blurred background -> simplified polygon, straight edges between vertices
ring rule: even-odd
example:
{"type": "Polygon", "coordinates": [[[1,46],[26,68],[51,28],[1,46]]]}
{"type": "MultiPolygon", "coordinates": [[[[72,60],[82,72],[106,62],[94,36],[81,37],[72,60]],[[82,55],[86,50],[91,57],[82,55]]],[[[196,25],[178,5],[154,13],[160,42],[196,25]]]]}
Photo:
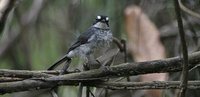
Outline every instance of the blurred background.
{"type": "MultiPolygon", "coordinates": [[[[15,6],[14,10],[11,11],[6,21],[6,24],[2,32],[0,32],[1,37],[0,52],[0,69],[32,70],[45,70],[54,62],[59,58],[65,54],[67,50],[80,34],[90,27],[97,15],[107,15],[110,19],[110,27],[115,37],[126,40],[128,45],[128,60],[129,62],[159,59],[181,55],[181,45],[179,37],[174,8],[173,0],[19,0],[15,6]]],[[[193,52],[198,51],[200,46],[199,41],[200,19],[184,12],[182,12],[188,48],[189,52],[193,52]]],[[[176,95],[176,90],[165,90],[163,91],[148,91],[150,92],[142,91],[125,91],[121,92],[117,91],[109,91],[108,97],[161,97],[171,97],[176,95]],[[154,96],[145,95],[149,93],[154,96]]],[[[149,78],[144,76],[138,76],[131,78],[131,81],[139,81],[166,80],[180,80],[180,73],[171,73],[169,74],[153,75],[149,78]]],[[[0,97],[50,97],[49,93],[45,91],[32,91],[28,92],[12,93],[10,94],[0,95],[0,97]]],[[[62,86],[59,92],[60,97],[76,97],[78,89],[75,87],[62,86]]],[[[188,8],[196,12],[200,12],[200,0],[182,0],[182,3],[188,8]]],[[[189,76],[191,80],[198,80],[200,71],[196,69],[191,71],[189,76]]],[[[188,90],[187,95],[190,97],[199,97],[199,90],[188,90]]],[[[79,59],[75,59],[72,63],[75,68],[80,63],[79,59]]]]}

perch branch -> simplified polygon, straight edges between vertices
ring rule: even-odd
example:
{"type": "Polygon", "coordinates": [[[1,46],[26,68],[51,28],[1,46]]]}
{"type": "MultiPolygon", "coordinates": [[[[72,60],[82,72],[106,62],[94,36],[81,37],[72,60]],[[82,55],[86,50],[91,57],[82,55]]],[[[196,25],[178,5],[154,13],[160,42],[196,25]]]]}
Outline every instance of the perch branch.
{"type": "Polygon", "coordinates": [[[21,70],[11,70],[1,69],[0,72],[0,77],[11,77],[26,78],[30,78],[35,77],[33,78],[46,77],[50,77],[54,75],[49,75],[53,73],[57,74],[55,73],[57,73],[58,75],[59,71],[50,72],[40,71],[35,71],[21,70]],[[51,73],[49,74],[45,74],[47,73],[51,73]]]}
{"type": "MultiPolygon", "coordinates": [[[[83,82],[81,83],[87,82],[89,83],[94,82],[99,79],[106,78],[128,76],[143,74],[151,73],[172,72],[177,72],[182,70],[182,59],[179,57],[175,57],[173,58],[169,58],[167,59],[150,61],[134,63],[128,63],[110,67],[108,67],[97,69],[86,71],[85,71],[78,73],[74,73],[56,76],[45,78],[30,79],[14,82],[8,82],[0,83],[0,93],[2,94],[7,93],[20,91],[24,91],[38,89],[50,88],[53,87],[58,84],[63,85],[63,84],[70,85],[70,84],[75,85],[76,83],[83,82]]],[[[189,62],[190,64],[188,69],[189,69],[195,66],[200,63],[200,52],[195,52],[197,53],[190,54],[189,57],[189,62]]],[[[47,70],[46,73],[48,72],[47,70]]],[[[51,72],[53,71],[48,71],[51,72]]]]}

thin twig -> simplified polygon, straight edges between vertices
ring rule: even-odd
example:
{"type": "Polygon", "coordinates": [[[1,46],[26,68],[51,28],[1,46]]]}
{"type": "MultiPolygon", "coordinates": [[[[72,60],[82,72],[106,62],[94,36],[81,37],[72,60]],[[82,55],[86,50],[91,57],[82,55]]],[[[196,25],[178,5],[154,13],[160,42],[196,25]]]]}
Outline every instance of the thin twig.
{"type": "Polygon", "coordinates": [[[51,92],[52,97],[58,97],[57,93],[53,90],[49,91],[51,92]]]}
{"type": "Polygon", "coordinates": [[[0,33],[2,33],[6,23],[7,18],[10,12],[15,6],[15,4],[17,0],[1,0],[0,3],[0,33]]]}
{"type": "MultiPolygon", "coordinates": [[[[123,45],[124,58],[124,63],[127,63],[127,50],[126,41],[125,40],[121,40],[121,42],[123,45]]],[[[127,77],[127,81],[129,82],[130,81],[130,77],[128,75],[127,77]]]]}
{"type": "Polygon", "coordinates": [[[178,0],[179,5],[182,11],[183,10],[184,11],[192,16],[196,17],[196,18],[200,19],[200,14],[193,11],[188,8],[183,4],[181,0],[178,0]]]}
{"type": "MultiPolygon", "coordinates": [[[[43,5],[45,4],[47,0],[36,0],[32,1],[34,2],[33,4],[27,12],[23,15],[21,16],[23,17],[18,17],[22,19],[19,20],[21,28],[20,31],[11,30],[11,33],[15,33],[16,34],[12,34],[7,40],[7,38],[1,41],[0,46],[0,57],[1,57],[10,49],[12,48],[17,41],[17,40],[21,39],[20,38],[25,32],[24,30],[28,28],[29,26],[30,28],[30,25],[35,23],[37,20],[39,15],[44,7],[43,5]]],[[[10,0],[13,1],[15,0],[10,0]]]]}
{"type": "Polygon", "coordinates": [[[123,46],[120,41],[120,40],[115,37],[113,37],[113,41],[117,46],[120,50],[120,52],[123,52],[124,48],[123,50],[123,46]]]}
{"type": "Polygon", "coordinates": [[[185,97],[186,92],[187,88],[188,74],[188,62],[189,64],[188,58],[188,54],[186,42],[185,38],[185,34],[182,21],[181,12],[178,0],[174,0],[174,3],[176,15],[178,24],[179,31],[182,47],[183,60],[184,58],[183,63],[182,78],[181,76],[182,80],[181,78],[182,81],[180,87],[181,85],[181,91],[180,89],[179,97],[185,97]]]}
{"type": "Polygon", "coordinates": [[[79,92],[78,90],[78,96],[76,97],[82,97],[82,93],[83,87],[82,83],[79,83],[79,90],[78,88],[79,92]]]}

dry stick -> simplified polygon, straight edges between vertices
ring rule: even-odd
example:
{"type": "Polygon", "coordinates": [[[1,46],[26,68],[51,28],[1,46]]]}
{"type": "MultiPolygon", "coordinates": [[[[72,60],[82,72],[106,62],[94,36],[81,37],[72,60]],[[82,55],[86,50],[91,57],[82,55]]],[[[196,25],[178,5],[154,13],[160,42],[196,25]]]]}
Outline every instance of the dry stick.
{"type": "MultiPolygon", "coordinates": [[[[127,49],[126,40],[121,40],[122,44],[123,44],[124,56],[124,63],[127,63],[127,57],[128,59],[127,54],[127,49]]],[[[131,81],[129,76],[126,77],[128,83],[129,82],[131,81]]],[[[133,91],[130,90],[131,96],[133,92],[133,91]]]]}
{"type": "Polygon", "coordinates": [[[82,83],[79,83],[78,96],[78,97],[82,97],[82,93],[83,87],[82,83]]]}
{"type": "Polygon", "coordinates": [[[22,78],[18,78],[6,77],[0,77],[0,83],[3,82],[7,82],[20,81],[24,79],[22,78]]]}
{"type": "Polygon", "coordinates": [[[1,13],[0,18],[0,34],[3,32],[6,22],[8,16],[10,12],[15,6],[15,4],[17,0],[1,0],[0,3],[0,15],[1,13]]]}
{"type": "MultiPolygon", "coordinates": [[[[96,87],[99,88],[103,88],[115,90],[130,90],[147,89],[179,89],[181,88],[180,85],[181,82],[179,81],[162,81],[144,82],[97,82],[92,81],[83,83],[84,86],[96,87]]],[[[0,94],[16,91],[21,91],[19,90],[26,89],[23,91],[30,91],[36,89],[34,90],[49,88],[53,87],[56,83],[54,82],[46,82],[30,80],[29,81],[29,82],[33,83],[27,86],[26,84],[28,83],[23,83],[25,84],[24,86],[16,88],[16,84],[10,83],[0,83],[0,94]],[[2,84],[8,85],[6,86],[9,88],[2,87],[2,84]],[[26,88],[28,87],[33,87],[31,88],[26,88]]],[[[188,89],[200,89],[200,81],[188,81],[188,86],[187,84],[188,89]]],[[[71,82],[62,81],[63,83],[58,84],[61,85],[66,85],[71,86],[69,85],[76,86],[77,86],[79,82],[69,83],[71,82]]]]}
{"type": "MultiPolygon", "coordinates": [[[[182,82],[178,81],[155,81],[151,82],[105,82],[97,84],[93,83],[89,84],[92,86],[104,88],[115,90],[124,90],[122,89],[129,90],[135,90],[150,89],[179,89],[181,88],[180,83],[182,82]]],[[[190,89],[199,89],[200,87],[200,82],[198,81],[188,81],[188,86],[186,86],[190,89]]],[[[87,83],[86,85],[88,85],[87,83]]]]}
{"type": "MultiPolygon", "coordinates": [[[[49,74],[44,73],[47,71],[35,71],[21,70],[13,70],[1,69],[0,72],[0,77],[14,77],[27,79],[30,78],[36,78],[47,77],[51,77],[55,75],[49,74]]],[[[60,71],[55,71],[53,72],[47,72],[50,73],[56,73],[60,71]]]]}
{"type": "Polygon", "coordinates": [[[105,88],[105,93],[104,97],[108,97],[108,90],[109,89],[105,88]]]}
{"type": "Polygon", "coordinates": [[[124,48],[123,50],[123,46],[120,41],[120,40],[115,37],[113,37],[113,41],[117,46],[120,50],[120,52],[123,52],[124,48]]]}
{"type": "MultiPolygon", "coordinates": [[[[82,97],[83,87],[83,86],[82,82],[79,82],[78,91],[78,96],[76,97],[82,97]]],[[[89,87],[87,85],[86,90],[86,97],[88,97],[89,96],[87,92],[89,91],[89,87]]],[[[83,66],[84,69],[82,70],[86,71],[86,67],[83,66]]]]}
{"type": "MultiPolygon", "coordinates": [[[[123,64],[115,66],[107,67],[107,69],[102,68],[93,70],[85,71],[78,73],[74,73],[56,76],[51,77],[49,78],[45,78],[42,80],[38,79],[32,80],[25,80],[21,81],[11,82],[0,83],[0,93],[2,94],[20,91],[24,91],[38,89],[45,89],[54,87],[54,86],[58,84],[56,82],[63,80],[65,83],[59,83],[59,85],[75,85],[80,82],[89,82],[89,84],[93,78],[93,81],[96,77],[96,79],[104,77],[110,77],[108,78],[115,77],[123,77],[135,75],[151,73],[177,72],[182,70],[182,65],[181,67],[182,61],[183,60],[179,57],[173,57],[175,58],[171,58],[160,60],[156,60],[143,62],[131,63],[123,64]]],[[[189,68],[191,68],[199,64],[200,62],[200,52],[196,52],[192,54],[190,54],[189,61],[190,63],[189,68]]],[[[193,89],[194,89],[196,86],[195,85],[193,89]]],[[[196,88],[200,88],[200,87],[198,87],[196,88]]]]}
{"type": "MultiPolygon", "coordinates": [[[[82,83],[79,83],[79,93],[78,97],[82,97],[82,93],[83,89],[82,83]]],[[[90,87],[88,86],[86,86],[86,97],[89,97],[90,93],[90,87]]],[[[83,66],[83,70],[86,71],[90,69],[91,68],[86,67],[88,66],[87,65],[83,66]]],[[[91,93],[92,93],[92,92],[91,91],[91,93]]]]}
{"type": "Polygon", "coordinates": [[[182,80],[180,85],[181,87],[181,89],[179,93],[179,97],[185,97],[186,95],[188,76],[188,65],[189,61],[188,60],[188,54],[186,42],[185,38],[185,34],[182,21],[181,12],[178,0],[174,0],[174,3],[176,15],[178,24],[179,31],[181,42],[182,47],[183,59],[184,59],[183,62],[183,68],[182,72],[181,76],[182,74],[181,80],[182,80]]]}
{"type": "Polygon", "coordinates": [[[58,97],[57,93],[53,90],[52,89],[51,94],[53,97],[58,97]]]}
{"type": "Polygon", "coordinates": [[[91,92],[90,91],[90,87],[86,86],[86,97],[89,97],[90,93],[93,93],[91,92]]]}
{"type": "MultiPolygon", "coordinates": [[[[19,17],[22,19],[20,20],[21,26],[20,24],[21,28],[20,31],[17,31],[13,30],[13,32],[11,31],[12,33],[16,33],[15,34],[10,36],[8,40],[1,41],[3,42],[0,45],[0,57],[1,57],[6,54],[6,53],[10,48],[14,46],[14,45],[17,41],[18,40],[19,40],[21,36],[24,32],[24,30],[31,26],[31,24],[35,23],[37,20],[40,13],[42,9],[44,4],[47,0],[34,0],[34,2],[40,2],[40,4],[36,3],[34,3],[31,7],[23,16],[24,17],[19,17]],[[39,4],[39,8],[38,6],[39,4]]],[[[10,0],[13,1],[15,0],[10,0]]]]}
{"type": "MultiPolygon", "coordinates": [[[[127,50],[126,41],[125,40],[121,40],[121,42],[123,45],[124,57],[124,63],[127,63],[127,50]]],[[[129,82],[130,81],[130,77],[128,75],[127,77],[127,81],[129,82]]]]}
{"type": "MultiPolygon", "coordinates": [[[[122,76],[135,75],[151,73],[172,72],[178,72],[182,70],[181,61],[183,60],[179,57],[172,57],[174,58],[169,58],[161,60],[155,60],[142,62],[132,63],[123,64],[114,66],[108,67],[109,68],[108,72],[111,72],[107,75],[105,76],[110,76],[114,75],[119,77],[122,76]],[[117,73],[121,73],[121,75],[119,74],[117,73]]],[[[36,71],[18,70],[7,70],[3,69],[3,70],[0,69],[0,76],[3,77],[15,77],[14,73],[15,75],[16,73],[16,77],[24,78],[27,78],[28,75],[28,79],[31,76],[38,76],[38,78],[40,78],[38,75],[43,75],[38,73],[56,74],[56,75],[60,72],[58,71],[36,71]],[[1,70],[2,71],[4,72],[1,73],[1,70]]],[[[72,73],[63,75],[61,76],[78,76],[75,78],[79,79],[78,78],[80,79],[80,77],[84,78],[90,74],[94,74],[95,76],[93,77],[97,77],[100,76],[97,71],[100,71],[103,73],[106,73],[106,71],[101,71],[102,70],[100,69],[95,69],[97,70],[92,70],[81,72],[72,73]],[[87,75],[84,75],[85,74],[87,75]]],[[[200,51],[192,54],[189,54],[189,60],[190,64],[189,67],[190,69],[194,67],[200,63],[200,51]]],[[[57,77],[61,77],[59,76],[54,76],[57,77]]],[[[49,78],[53,78],[55,77],[51,77],[49,78]]],[[[43,76],[40,77],[42,78],[43,76]]]]}
{"type": "MultiPolygon", "coordinates": [[[[38,78],[45,77],[49,77],[53,76],[58,75],[61,73],[61,70],[57,70],[51,71],[53,70],[49,71],[44,70],[42,71],[36,71],[22,70],[12,70],[4,69],[0,69],[0,77],[13,77],[26,79],[31,78],[38,78]]],[[[79,72],[81,71],[76,71],[77,70],[73,71],[69,71],[66,73],[64,74],[75,73],[79,72]]]]}
{"type": "Polygon", "coordinates": [[[188,8],[184,5],[183,4],[181,0],[178,0],[179,4],[179,5],[181,9],[182,10],[191,15],[192,16],[193,16],[200,19],[200,14],[195,12],[188,8]]]}

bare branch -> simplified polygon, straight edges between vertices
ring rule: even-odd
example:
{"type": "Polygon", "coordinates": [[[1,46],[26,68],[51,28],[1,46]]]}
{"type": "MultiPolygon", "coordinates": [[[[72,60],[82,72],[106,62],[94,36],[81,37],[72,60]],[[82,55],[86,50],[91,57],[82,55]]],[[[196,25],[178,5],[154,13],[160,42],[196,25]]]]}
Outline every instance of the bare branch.
{"type": "Polygon", "coordinates": [[[182,81],[180,85],[182,87],[179,94],[180,94],[179,97],[185,97],[186,92],[187,88],[188,74],[188,63],[189,65],[188,57],[187,44],[186,46],[185,33],[184,31],[182,19],[181,12],[178,0],[174,0],[175,11],[176,13],[177,20],[179,31],[181,42],[182,48],[183,60],[184,58],[183,63],[183,68],[182,72],[181,76],[182,75],[181,79],[182,81]]]}
{"type": "Polygon", "coordinates": [[[23,78],[19,78],[7,77],[0,77],[0,82],[8,82],[19,81],[23,80],[23,78]]]}
{"type": "MultiPolygon", "coordinates": [[[[46,77],[52,77],[53,75],[43,73],[42,71],[35,71],[21,70],[11,70],[1,69],[0,72],[0,77],[11,77],[26,78],[31,78],[46,77]]],[[[57,73],[58,72],[59,74],[59,71],[54,71],[57,73]]]]}
{"type": "MultiPolygon", "coordinates": [[[[128,90],[149,89],[179,89],[181,88],[180,85],[181,82],[179,81],[162,81],[144,82],[105,82],[89,81],[85,82],[87,81],[81,83],[83,83],[83,86],[88,86],[102,88],[110,89],[115,90],[123,89],[128,90]]],[[[0,92],[1,94],[13,92],[22,91],[26,91],[35,90],[51,88],[55,86],[56,85],[66,85],[71,86],[69,85],[77,86],[79,85],[77,81],[60,81],[59,83],[51,82],[47,82],[32,80],[23,80],[25,81],[18,82],[14,82],[0,83],[0,92]]],[[[189,89],[200,89],[200,81],[189,81],[187,87],[189,89]]]]}
{"type": "Polygon", "coordinates": [[[1,34],[3,30],[7,19],[9,13],[14,7],[16,0],[1,0],[0,3],[0,32],[1,34]]]}
{"type": "Polygon", "coordinates": [[[192,16],[196,17],[196,18],[200,19],[200,14],[193,11],[188,8],[183,4],[181,0],[178,0],[178,2],[180,6],[181,10],[182,10],[191,15],[192,16]]]}
{"type": "MultiPolygon", "coordinates": [[[[115,90],[124,89],[131,90],[146,89],[179,89],[181,88],[180,85],[181,82],[179,81],[154,81],[152,82],[105,82],[97,84],[96,83],[92,83],[91,85],[97,87],[105,88],[115,90]]],[[[196,89],[200,88],[200,82],[198,81],[189,81],[188,84],[188,89],[196,89]]]]}
{"type": "MultiPolygon", "coordinates": [[[[125,76],[123,77],[129,76],[143,74],[152,73],[171,72],[177,72],[182,70],[182,59],[178,57],[173,57],[175,58],[169,58],[167,59],[150,61],[134,63],[127,63],[115,66],[97,69],[86,71],[85,71],[78,73],[74,73],[56,76],[45,78],[39,78],[23,80],[24,81],[10,82],[0,83],[0,93],[7,93],[11,92],[24,91],[38,89],[50,88],[53,87],[58,84],[59,85],[64,85],[62,84],[71,85],[69,84],[75,85],[79,85],[77,84],[81,82],[84,83],[89,83],[97,81],[100,82],[99,79],[116,77],[120,77],[125,76]]],[[[195,66],[200,63],[200,52],[197,52],[190,55],[189,56],[189,61],[190,63],[189,68],[191,68],[195,66]]],[[[47,73],[48,71],[44,71],[47,73]]],[[[30,73],[30,75],[32,74],[34,73],[30,73]]],[[[53,72],[51,71],[49,71],[49,72],[53,72]]],[[[26,73],[28,72],[27,70],[26,73]]]]}
{"type": "MultiPolygon", "coordinates": [[[[10,39],[6,39],[2,41],[1,40],[0,47],[0,57],[2,57],[5,53],[7,51],[14,45],[12,44],[15,44],[20,37],[23,33],[21,33],[25,30],[23,29],[27,29],[31,24],[35,23],[38,18],[39,15],[42,10],[43,6],[43,4],[44,4],[46,0],[34,0],[32,5],[28,11],[21,17],[20,16],[21,20],[20,20],[22,23],[21,27],[22,26],[19,32],[14,32],[14,31],[10,33],[14,33],[8,38],[10,39]]],[[[12,1],[16,1],[14,0],[9,0],[12,1]]]]}
{"type": "MultiPolygon", "coordinates": [[[[51,77],[55,75],[59,75],[61,72],[61,70],[47,71],[36,71],[22,70],[14,70],[0,69],[0,77],[4,77],[17,78],[27,79],[30,78],[44,78],[51,77]]],[[[74,73],[80,72],[78,71],[69,71],[65,74],[74,73]]]]}

